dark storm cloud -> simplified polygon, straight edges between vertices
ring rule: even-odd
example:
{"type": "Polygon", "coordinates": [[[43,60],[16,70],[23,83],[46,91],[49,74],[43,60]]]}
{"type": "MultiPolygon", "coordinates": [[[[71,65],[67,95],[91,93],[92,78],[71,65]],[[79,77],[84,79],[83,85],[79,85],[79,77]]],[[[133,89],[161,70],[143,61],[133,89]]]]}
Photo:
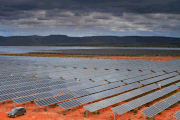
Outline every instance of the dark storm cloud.
{"type": "Polygon", "coordinates": [[[24,25],[28,24],[29,25],[37,25],[42,23],[40,22],[34,22],[30,21],[32,22],[21,22],[18,24],[24,25]]]}
{"type": "Polygon", "coordinates": [[[50,18],[37,18],[37,20],[50,20],[50,18]]]}
{"type": "Polygon", "coordinates": [[[61,9],[72,10],[83,10],[88,9],[88,8],[92,10],[95,9],[95,10],[98,9],[103,11],[117,13],[123,9],[123,10],[134,13],[155,13],[159,12],[172,13],[180,13],[179,6],[180,8],[180,4],[179,0],[165,0],[161,1],[153,0],[110,0],[112,1],[106,0],[61,0],[58,1],[56,0],[13,0],[4,0],[0,2],[2,7],[7,8],[12,8],[18,10],[31,10],[38,9],[47,10],[55,8],[61,9]],[[116,10],[112,11],[114,10],[111,8],[116,8],[116,10]]]}
{"type": "Polygon", "coordinates": [[[111,19],[110,16],[106,16],[97,15],[92,17],[94,18],[92,19],[111,19]]]}
{"type": "Polygon", "coordinates": [[[0,24],[5,24],[10,26],[13,25],[19,27],[19,26],[23,28],[28,28],[28,26],[36,26],[57,28],[61,28],[61,26],[66,27],[70,27],[76,29],[84,28],[87,29],[96,29],[100,28],[107,29],[110,31],[125,31],[132,30],[153,31],[158,30],[160,31],[164,29],[168,31],[179,31],[177,26],[180,24],[180,4],[179,0],[0,0],[0,24]]]}
{"type": "Polygon", "coordinates": [[[75,13],[74,16],[81,16],[81,14],[79,13],[75,13]]]}

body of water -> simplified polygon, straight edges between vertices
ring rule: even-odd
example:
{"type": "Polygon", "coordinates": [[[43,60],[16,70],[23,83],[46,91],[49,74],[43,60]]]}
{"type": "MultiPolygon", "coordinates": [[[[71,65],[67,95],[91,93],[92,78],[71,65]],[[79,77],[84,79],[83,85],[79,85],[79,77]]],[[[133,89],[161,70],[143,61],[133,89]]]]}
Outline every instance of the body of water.
{"type": "Polygon", "coordinates": [[[0,46],[0,54],[15,54],[22,53],[35,52],[47,50],[59,50],[74,49],[129,49],[133,50],[131,49],[139,50],[137,49],[152,50],[180,50],[180,48],[168,48],[152,47],[86,47],[76,46],[78,47],[70,46],[62,46],[64,47],[58,46],[59,47],[55,46],[0,46]]]}

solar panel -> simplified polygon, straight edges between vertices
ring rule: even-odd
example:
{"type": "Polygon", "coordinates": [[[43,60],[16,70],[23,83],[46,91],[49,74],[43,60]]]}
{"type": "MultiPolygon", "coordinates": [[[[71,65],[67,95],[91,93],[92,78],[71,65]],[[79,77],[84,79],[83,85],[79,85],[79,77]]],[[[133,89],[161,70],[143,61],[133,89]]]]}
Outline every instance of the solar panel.
{"type": "Polygon", "coordinates": [[[176,86],[180,87],[180,82],[179,82],[175,84],[178,85],[176,86]]]}
{"type": "Polygon", "coordinates": [[[67,93],[71,91],[69,90],[65,88],[66,89],[61,89],[53,91],[49,91],[54,95],[57,95],[67,93]]]}
{"type": "Polygon", "coordinates": [[[75,97],[70,93],[67,94],[61,95],[62,96],[57,96],[55,97],[58,101],[59,102],[73,98],[75,97]]]}
{"type": "Polygon", "coordinates": [[[132,108],[126,104],[121,105],[120,107],[116,107],[111,109],[112,110],[119,114],[122,114],[129,111],[133,109],[134,108],[132,108]]]}
{"type": "Polygon", "coordinates": [[[156,114],[160,113],[162,111],[160,110],[154,106],[153,106],[148,109],[143,110],[142,112],[150,118],[156,114]]]}
{"type": "Polygon", "coordinates": [[[177,81],[180,80],[180,76],[177,76],[163,81],[158,82],[159,85],[164,86],[166,85],[177,81]]]}
{"type": "Polygon", "coordinates": [[[40,106],[45,106],[56,103],[59,101],[55,98],[54,97],[50,98],[44,99],[37,101],[34,102],[40,106]]]}
{"type": "Polygon", "coordinates": [[[174,116],[178,119],[180,119],[180,111],[176,112],[173,116],[174,116]]]}
{"type": "Polygon", "coordinates": [[[174,95],[164,100],[165,102],[171,105],[172,105],[178,102],[180,100],[174,95]]]}
{"type": "Polygon", "coordinates": [[[75,99],[71,101],[67,101],[64,105],[64,103],[59,103],[58,105],[63,108],[65,109],[69,109],[73,107],[75,107],[81,105],[81,103],[75,99]]]}
{"type": "Polygon", "coordinates": [[[84,97],[78,98],[77,100],[83,104],[86,103],[96,100],[94,99],[97,99],[92,96],[86,96],[84,97]]]}

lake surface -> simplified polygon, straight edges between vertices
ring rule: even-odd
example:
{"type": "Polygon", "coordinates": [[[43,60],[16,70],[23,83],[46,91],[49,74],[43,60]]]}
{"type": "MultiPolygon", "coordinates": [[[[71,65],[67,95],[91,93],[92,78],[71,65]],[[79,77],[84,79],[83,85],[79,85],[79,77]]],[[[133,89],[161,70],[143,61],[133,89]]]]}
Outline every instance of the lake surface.
{"type": "Polygon", "coordinates": [[[74,49],[132,49],[130,50],[134,49],[138,50],[136,49],[152,50],[180,50],[180,48],[168,48],[152,47],[86,47],[76,46],[78,47],[70,46],[62,46],[64,47],[58,46],[0,46],[0,54],[10,54],[21,53],[36,52],[46,50],[59,50],[74,49]]]}

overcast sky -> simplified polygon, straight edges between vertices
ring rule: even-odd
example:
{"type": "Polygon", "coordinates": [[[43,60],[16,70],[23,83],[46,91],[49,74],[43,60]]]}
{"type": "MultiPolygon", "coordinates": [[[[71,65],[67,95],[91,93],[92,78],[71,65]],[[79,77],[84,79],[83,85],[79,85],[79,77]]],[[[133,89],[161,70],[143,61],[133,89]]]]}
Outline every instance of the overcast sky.
{"type": "Polygon", "coordinates": [[[104,35],[119,36],[161,36],[180,37],[180,0],[0,0],[0,36],[16,36],[33,35],[37,35],[46,36],[52,34],[59,34],[71,36],[100,36],[104,35]]]}

